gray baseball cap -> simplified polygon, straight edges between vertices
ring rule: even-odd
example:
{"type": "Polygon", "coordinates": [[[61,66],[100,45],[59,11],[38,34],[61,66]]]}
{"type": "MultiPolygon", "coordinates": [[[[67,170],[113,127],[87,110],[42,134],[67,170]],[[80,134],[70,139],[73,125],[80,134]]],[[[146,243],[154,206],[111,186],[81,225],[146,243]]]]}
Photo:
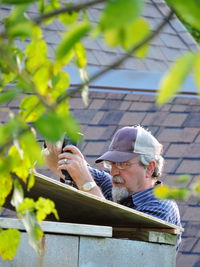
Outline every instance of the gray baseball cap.
{"type": "Polygon", "coordinates": [[[118,130],[115,134],[112,140],[108,151],[104,153],[101,157],[97,158],[96,163],[103,161],[120,162],[124,162],[129,160],[138,155],[143,154],[155,156],[160,156],[162,151],[162,146],[154,136],[147,130],[140,126],[133,126],[131,127],[124,127],[118,130]]]}

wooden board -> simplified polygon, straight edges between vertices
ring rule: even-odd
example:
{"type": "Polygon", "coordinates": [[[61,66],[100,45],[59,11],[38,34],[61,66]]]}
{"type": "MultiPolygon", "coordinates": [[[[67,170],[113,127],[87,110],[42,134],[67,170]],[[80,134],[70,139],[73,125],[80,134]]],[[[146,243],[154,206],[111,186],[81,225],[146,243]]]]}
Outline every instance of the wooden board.
{"type": "MultiPolygon", "coordinates": [[[[40,223],[43,232],[48,233],[61,234],[74,235],[102,237],[112,237],[112,227],[108,226],[100,226],[92,225],[80,224],[76,224],[57,222],[44,221],[40,223]]],[[[20,219],[8,218],[0,218],[0,227],[3,228],[12,228],[17,229],[23,231],[25,231],[25,227],[20,219]]]]}
{"type": "MultiPolygon", "coordinates": [[[[121,205],[107,200],[102,199],[85,192],[80,191],[67,185],[43,175],[36,173],[35,176],[36,181],[34,187],[29,191],[31,192],[26,192],[25,196],[37,199],[41,196],[50,199],[54,201],[60,218],[59,222],[78,223],[83,224],[102,225],[116,227],[156,228],[164,230],[165,229],[169,229],[176,234],[184,230],[179,227],[152,216],[146,214],[121,205]]],[[[52,216],[47,219],[55,222],[57,220],[52,216]]],[[[5,205],[5,207],[10,208],[8,201],[5,205]]]]}

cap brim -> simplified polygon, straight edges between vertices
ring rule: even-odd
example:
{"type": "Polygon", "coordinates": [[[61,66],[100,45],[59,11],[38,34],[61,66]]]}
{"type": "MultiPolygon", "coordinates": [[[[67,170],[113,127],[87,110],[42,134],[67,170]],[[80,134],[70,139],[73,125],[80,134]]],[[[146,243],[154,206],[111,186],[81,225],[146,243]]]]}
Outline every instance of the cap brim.
{"type": "Polygon", "coordinates": [[[114,151],[109,151],[105,153],[94,162],[98,163],[103,161],[120,162],[124,162],[129,160],[139,155],[138,153],[130,152],[132,153],[128,152],[114,151]]]}

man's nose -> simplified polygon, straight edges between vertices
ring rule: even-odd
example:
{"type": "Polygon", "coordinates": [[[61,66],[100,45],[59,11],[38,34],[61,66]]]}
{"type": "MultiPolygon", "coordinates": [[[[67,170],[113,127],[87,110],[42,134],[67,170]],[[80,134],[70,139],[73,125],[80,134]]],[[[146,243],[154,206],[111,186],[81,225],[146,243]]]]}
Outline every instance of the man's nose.
{"type": "Polygon", "coordinates": [[[114,163],[111,168],[110,174],[112,175],[110,176],[114,176],[119,175],[119,170],[115,165],[114,163]]]}

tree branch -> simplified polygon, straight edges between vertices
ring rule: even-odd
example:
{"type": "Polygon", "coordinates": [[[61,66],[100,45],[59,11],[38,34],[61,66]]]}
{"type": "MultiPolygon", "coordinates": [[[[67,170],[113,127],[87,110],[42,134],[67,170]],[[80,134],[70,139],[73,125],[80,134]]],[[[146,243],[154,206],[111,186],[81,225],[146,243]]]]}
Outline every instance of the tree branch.
{"type": "Polygon", "coordinates": [[[101,3],[106,2],[106,0],[95,0],[91,1],[75,5],[70,6],[56,10],[40,16],[37,17],[32,21],[38,24],[45,20],[54,16],[61,15],[59,14],[66,13],[77,12],[83,9],[85,9],[91,6],[101,3]]]}
{"type": "MultiPolygon", "coordinates": [[[[52,17],[65,13],[77,12],[83,9],[89,8],[90,7],[94,5],[96,5],[100,3],[106,2],[106,0],[95,0],[91,1],[75,5],[68,6],[68,7],[61,8],[56,10],[42,15],[32,19],[31,21],[37,24],[39,24],[43,21],[52,17]]],[[[4,39],[7,38],[7,35],[5,31],[1,31],[3,32],[0,32],[0,38],[4,39]]]]}
{"type": "Polygon", "coordinates": [[[170,11],[168,15],[169,16],[166,16],[162,23],[159,25],[155,31],[149,34],[140,42],[131,49],[123,56],[119,59],[115,61],[110,65],[102,70],[98,72],[91,77],[89,79],[87,82],[81,84],[76,88],[75,89],[65,93],[58,99],[57,104],[58,104],[67,98],[75,94],[76,92],[81,91],[84,86],[89,86],[87,85],[101,76],[109,71],[109,70],[114,69],[120,65],[127,59],[131,56],[133,55],[133,53],[144,45],[146,44],[158,35],[158,34],[163,28],[170,20],[172,17],[174,13],[173,11],[170,11]]]}
{"type": "MultiPolygon", "coordinates": [[[[150,34],[139,43],[135,46],[125,55],[118,60],[115,61],[110,65],[104,69],[98,72],[90,78],[87,82],[83,83],[72,91],[68,92],[67,92],[60,97],[57,102],[57,104],[58,104],[67,98],[73,95],[77,92],[82,90],[83,87],[88,85],[88,84],[101,76],[110,70],[115,68],[121,64],[129,57],[138,49],[147,43],[158,35],[158,34],[169,21],[172,17],[174,13],[172,10],[169,14],[157,28],[155,31],[150,34]]],[[[4,151],[3,150],[7,145],[11,144],[11,140],[7,140],[9,141],[1,147],[0,148],[0,153],[4,151]]],[[[28,130],[28,129],[23,130],[17,134],[18,137],[28,130]]]]}

